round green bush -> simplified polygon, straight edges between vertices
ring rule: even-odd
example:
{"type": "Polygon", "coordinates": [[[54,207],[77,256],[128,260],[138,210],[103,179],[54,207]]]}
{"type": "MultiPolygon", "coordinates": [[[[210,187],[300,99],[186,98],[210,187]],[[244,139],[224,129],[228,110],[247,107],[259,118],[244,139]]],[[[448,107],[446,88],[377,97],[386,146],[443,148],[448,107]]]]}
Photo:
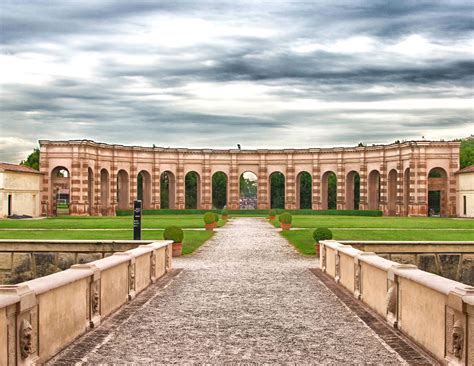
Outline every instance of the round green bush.
{"type": "Polygon", "coordinates": [[[184,236],[183,231],[180,227],[172,226],[167,226],[164,231],[163,236],[165,240],[173,240],[174,243],[182,243],[183,239],[184,236]]]}
{"type": "Polygon", "coordinates": [[[214,221],[216,224],[219,220],[219,215],[216,213],[214,213],[214,221]]]}
{"type": "Polygon", "coordinates": [[[206,213],[205,213],[203,218],[206,225],[207,224],[213,224],[215,221],[215,214],[212,212],[208,212],[206,213]]]}
{"type": "Polygon", "coordinates": [[[281,214],[280,214],[279,218],[279,222],[285,224],[291,224],[292,222],[292,216],[289,212],[285,212],[281,214]]]}
{"type": "Polygon", "coordinates": [[[313,235],[314,240],[317,242],[324,240],[331,240],[333,236],[331,230],[327,228],[318,228],[314,230],[313,235]]]}
{"type": "Polygon", "coordinates": [[[223,209],[221,212],[221,215],[225,216],[223,215],[228,215],[228,210],[227,209],[223,209]]]}
{"type": "Polygon", "coordinates": [[[276,211],[274,209],[270,209],[268,215],[270,217],[274,217],[276,215],[276,211]]]}

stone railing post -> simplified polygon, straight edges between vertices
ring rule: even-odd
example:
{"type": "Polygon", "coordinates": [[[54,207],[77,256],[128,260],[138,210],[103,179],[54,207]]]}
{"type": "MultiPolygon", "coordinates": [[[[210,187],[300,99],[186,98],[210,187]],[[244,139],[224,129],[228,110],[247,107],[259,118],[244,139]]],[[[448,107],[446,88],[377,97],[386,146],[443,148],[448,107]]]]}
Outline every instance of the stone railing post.
{"type": "Polygon", "coordinates": [[[35,365],[39,358],[39,351],[38,310],[36,294],[26,285],[19,284],[12,286],[0,286],[0,295],[9,295],[18,297],[19,301],[11,305],[7,309],[7,325],[8,365],[35,365]]]}
{"type": "Polygon", "coordinates": [[[100,324],[101,320],[101,271],[92,263],[87,263],[83,264],[76,264],[70,267],[73,269],[81,270],[88,269],[92,271],[92,276],[90,276],[87,294],[87,296],[89,323],[90,328],[95,328],[100,324]]]}
{"type": "Polygon", "coordinates": [[[445,339],[445,359],[449,365],[471,365],[474,361],[474,341],[471,333],[474,329],[474,286],[467,289],[456,288],[448,294],[445,323],[446,324],[445,339]]]}

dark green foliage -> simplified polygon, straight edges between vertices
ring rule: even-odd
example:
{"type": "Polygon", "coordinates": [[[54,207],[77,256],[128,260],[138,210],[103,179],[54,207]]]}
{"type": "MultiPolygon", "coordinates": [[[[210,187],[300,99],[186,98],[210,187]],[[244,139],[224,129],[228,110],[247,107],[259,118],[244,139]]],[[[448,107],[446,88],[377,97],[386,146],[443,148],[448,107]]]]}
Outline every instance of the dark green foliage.
{"type": "Polygon", "coordinates": [[[227,177],[225,173],[221,172],[216,172],[212,177],[212,205],[217,209],[222,209],[226,205],[227,199],[227,177]]]}
{"type": "Polygon", "coordinates": [[[257,193],[257,184],[256,180],[251,180],[247,178],[245,178],[243,174],[240,177],[240,196],[243,197],[256,197],[257,193]]]}
{"type": "Polygon", "coordinates": [[[205,224],[214,224],[212,223],[216,222],[215,217],[215,213],[213,212],[206,212],[203,217],[205,224]]]}
{"type": "Polygon", "coordinates": [[[314,230],[313,235],[314,240],[317,242],[324,240],[331,240],[333,236],[331,230],[327,228],[318,228],[314,230]]]}
{"type": "Polygon", "coordinates": [[[195,172],[189,172],[185,177],[185,208],[188,209],[196,209],[197,207],[198,187],[198,174],[195,172]]]}
{"type": "Polygon", "coordinates": [[[312,189],[312,179],[311,175],[307,172],[302,172],[300,178],[300,209],[311,209],[312,205],[311,203],[312,189]]]}
{"type": "Polygon", "coordinates": [[[159,206],[163,209],[169,209],[169,192],[170,180],[169,173],[165,172],[165,173],[161,174],[160,181],[160,198],[161,206],[159,206]]]}
{"type": "Polygon", "coordinates": [[[138,174],[137,179],[137,199],[142,201],[143,204],[143,178],[142,174],[138,174]]]}
{"type": "Polygon", "coordinates": [[[354,178],[354,209],[357,210],[359,209],[360,197],[360,178],[359,174],[356,174],[354,178]]]}
{"type": "Polygon", "coordinates": [[[292,222],[292,215],[288,212],[283,212],[279,217],[279,222],[285,224],[291,224],[292,222]]]}
{"type": "Polygon", "coordinates": [[[182,243],[184,235],[183,231],[180,227],[172,226],[168,226],[170,227],[166,227],[163,234],[163,238],[166,240],[173,240],[174,243],[182,243]]]}
{"type": "MultiPolygon", "coordinates": [[[[357,216],[374,217],[383,216],[382,211],[376,210],[311,210],[307,209],[297,210],[291,210],[275,209],[276,215],[286,211],[294,215],[324,215],[347,216],[357,216]]],[[[143,215],[176,215],[199,214],[203,214],[212,211],[219,213],[219,210],[199,210],[189,209],[185,210],[171,209],[158,209],[160,210],[151,209],[149,210],[143,210],[143,215]]],[[[259,216],[267,217],[269,212],[268,210],[228,210],[228,213],[232,215],[259,216]]],[[[133,212],[132,210],[117,210],[116,216],[132,216],[133,212]]]]}
{"type": "Polygon", "coordinates": [[[268,213],[269,218],[270,217],[272,217],[276,216],[276,210],[274,209],[270,209],[268,213]]]}
{"type": "Polygon", "coordinates": [[[215,212],[213,212],[214,216],[214,222],[218,222],[219,220],[219,215],[215,212]]]}
{"type": "Polygon", "coordinates": [[[22,165],[30,167],[34,169],[39,170],[40,152],[39,148],[35,148],[32,153],[28,156],[26,160],[23,160],[19,163],[22,165]]]}
{"type": "Polygon", "coordinates": [[[460,152],[460,167],[461,169],[471,165],[474,165],[474,135],[469,136],[471,137],[466,138],[461,141],[460,152]]]}
{"type": "Polygon", "coordinates": [[[335,210],[337,207],[337,180],[336,175],[333,173],[328,176],[328,209],[331,210],[335,210]]]}
{"type": "Polygon", "coordinates": [[[222,217],[223,216],[225,216],[229,215],[228,210],[227,209],[223,209],[221,212],[222,217]]]}
{"type": "Polygon", "coordinates": [[[270,200],[271,208],[278,208],[283,209],[285,206],[285,178],[283,174],[279,172],[275,172],[270,175],[270,183],[271,195],[270,200]]]}

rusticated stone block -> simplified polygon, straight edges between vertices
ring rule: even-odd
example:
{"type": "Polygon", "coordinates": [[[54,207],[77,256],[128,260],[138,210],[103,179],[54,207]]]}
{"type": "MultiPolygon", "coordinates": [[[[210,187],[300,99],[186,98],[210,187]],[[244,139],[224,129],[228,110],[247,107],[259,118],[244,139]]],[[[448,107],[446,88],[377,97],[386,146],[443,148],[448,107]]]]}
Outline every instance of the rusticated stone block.
{"type": "Polygon", "coordinates": [[[461,265],[461,269],[460,282],[472,286],[474,286],[474,255],[464,255],[463,258],[461,265]]]}
{"type": "Polygon", "coordinates": [[[31,262],[30,255],[26,253],[14,253],[13,258],[12,269],[14,269],[20,266],[24,267],[25,270],[32,270],[31,266],[31,262]]]}
{"type": "Polygon", "coordinates": [[[376,254],[379,256],[385,259],[390,260],[390,254],[376,254]]]}
{"type": "Polygon", "coordinates": [[[418,257],[418,263],[416,264],[419,269],[436,274],[440,275],[440,270],[437,263],[435,254],[419,254],[418,257]]]}
{"type": "Polygon", "coordinates": [[[84,263],[88,263],[102,258],[102,255],[99,253],[92,253],[90,254],[79,254],[77,260],[79,264],[84,263]]]}
{"type": "Polygon", "coordinates": [[[415,255],[413,254],[392,254],[391,256],[391,260],[398,263],[403,264],[416,264],[415,259],[415,255]]]}
{"type": "Polygon", "coordinates": [[[12,261],[12,257],[11,253],[0,253],[0,270],[9,270],[11,269],[12,261]]]}
{"type": "Polygon", "coordinates": [[[461,254],[440,254],[439,257],[441,273],[442,276],[454,280],[458,280],[457,275],[458,277],[458,271],[461,258],[461,254]]]}
{"type": "Polygon", "coordinates": [[[57,262],[57,266],[62,270],[64,270],[70,268],[74,263],[75,258],[75,254],[73,253],[58,253],[57,262]]]}

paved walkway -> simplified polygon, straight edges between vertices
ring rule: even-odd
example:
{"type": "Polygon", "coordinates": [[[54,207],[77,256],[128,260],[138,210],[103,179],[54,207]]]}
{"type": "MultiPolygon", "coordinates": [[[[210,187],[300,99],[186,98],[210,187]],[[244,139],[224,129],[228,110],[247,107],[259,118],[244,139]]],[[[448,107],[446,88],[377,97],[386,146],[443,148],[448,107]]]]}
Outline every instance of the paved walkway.
{"type": "Polygon", "coordinates": [[[181,267],[185,270],[165,288],[159,291],[133,315],[108,334],[104,341],[82,358],[85,363],[132,363],[139,364],[162,363],[214,363],[237,362],[280,363],[385,363],[399,364],[403,361],[385,343],[330,292],[308,269],[317,265],[316,259],[301,256],[267,223],[261,219],[249,218],[239,218],[231,221],[222,229],[197,253],[174,261],[174,267],[181,267]]]}

